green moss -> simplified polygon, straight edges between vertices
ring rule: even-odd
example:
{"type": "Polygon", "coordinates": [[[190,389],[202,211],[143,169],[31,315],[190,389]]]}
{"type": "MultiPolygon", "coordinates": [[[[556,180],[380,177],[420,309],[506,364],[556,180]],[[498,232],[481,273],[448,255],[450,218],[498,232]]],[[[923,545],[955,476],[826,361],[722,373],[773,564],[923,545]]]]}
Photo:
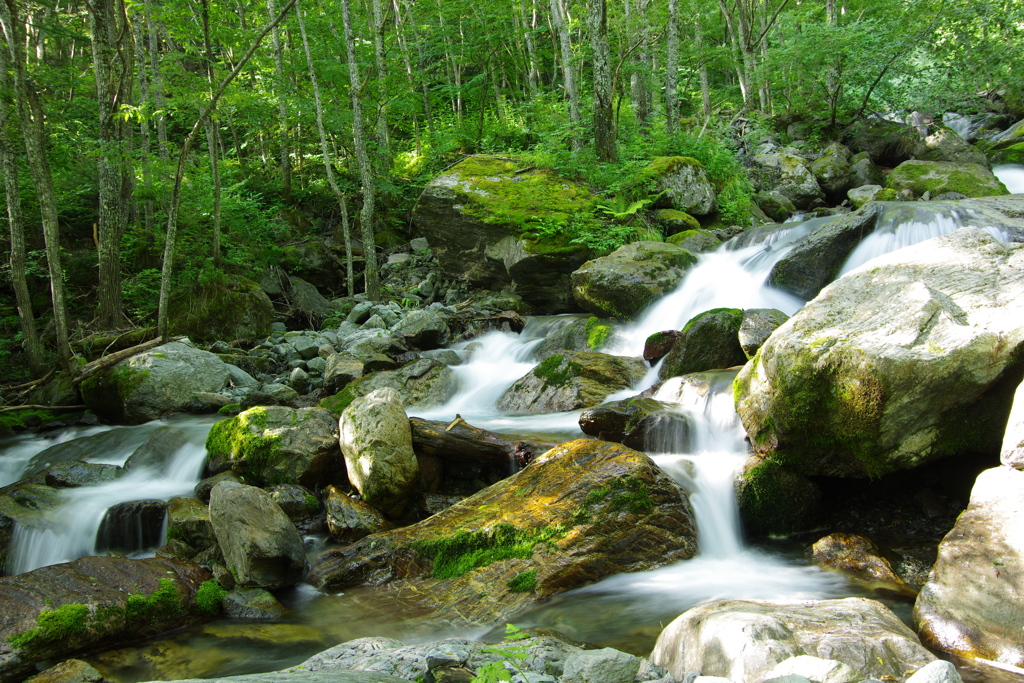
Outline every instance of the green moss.
{"type": "Polygon", "coordinates": [[[743,313],[742,309],[726,308],[717,308],[708,310],[698,314],[693,317],[686,323],[681,331],[685,333],[695,324],[704,318],[710,316],[718,316],[727,318],[731,318],[728,325],[738,329],[742,323],[743,313]]]}
{"type": "Polygon", "coordinates": [[[806,479],[791,472],[777,462],[765,460],[744,472],[739,501],[746,527],[755,533],[786,534],[804,527],[808,520],[814,519],[820,500],[820,491],[806,479]]]}
{"type": "Polygon", "coordinates": [[[88,605],[71,603],[52,610],[44,609],[37,616],[37,628],[15,634],[9,637],[8,641],[15,650],[27,648],[36,645],[49,644],[70,639],[85,632],[87,627],[87,621],[90,611],[88,605]]]}
{"type": "Polygon", "coordinates": [[[178,591],[176,583],[170,579],[159,579],[159,589],[147,596],[139,594],[129,596],[126,602],[125,611],[126,623],[131,627],[149,625],[181,614],[184,610],[182,598],[178,591]]]}
{"type": "Polygon", "coordinates": [[[887,180],[887,188],[896,190],[909,189],[919,196],[929,191],[932,196],[949,192],[961,193],[969,197],[975,197],[1007,194],[1006,188],[982,167],[975,165],[965,165],[961,166],[916,160],[912,160],[903,163],[891,172],[887,180]]]}
{"type": "Polygon", "coordinates": [[[543,380],[547,386],[562,387],[573,379],[580,376],[583,371],[582,365],[570,360],[566,361],[562,355],[553,355],[545,359],[532,370],[533,374],[538,378],[543,380]]]}
{"type": "Polygon", "coordinates": [[[507,582],[508,589],[512,592],[533,592],[536,588],[537,584],[536,579],[537,570],[536,569],[520,573],[507,582]]]}
{"type": "MultiPolygon", "coordinates": [[[[62,415],[48,410],[40,409],[28,409],[11,411],[4,413],[0,413],[0,434],[21,431],[33,426],[42,426],[60,420],[62,415]]],[[[62,414],[65,418],[68,413],[62,414]]]]}
{"type": "Polygon", "coordinates": [[[513,525],[499,524],[489,531],[471,532],[460,531],[453,536],[419,541],[412,544],[412,549],[422,556],[433,560],[434,568],[431,577],[442,579],[458,577],[480,567],[487,566],[501,560],[514,558],[529,559],[537,545],[550,544],[565,535],[566,529],[561,525],[531,529],[516,529],[513,525]]]}
{"type": "Polygon", "coordinates": [[[318,512],[320,508],[320,503],[318,499],[313,494],[307,493],[304,497],[305,506],[308,512],[312,514],[318,512]]]}
{"type": "Polygon", "coordinates": [[[875,197],[875,201],[896,201],[898,198],[898,194],[895,189],[889,188],[885,188],[877,193],[875,197]]]}
{"type": "Polygon", "coordinates": [[[265,435],[266,421],[266,412],[264,408],[256,407],[245,411],[233,418],[213,424],[206,441],[206,448],[210,457],[219,456],[231,461],[244,461],[257,469],[274,462],[280,435],[265,435]]]}
{"type": "Polygon", "coordinates": [[[654,506],[646,483],[634,476],[627,476],[614,479],[602,486],[588,492],[580,509],[576,510],[573,515],[574,522],[578,524],[590,522],[596,514],[601,512],[608,513],[613,513],[625,510],[634,514],[642,514],[650,512],[654,506]],[[595,510],[594,506],[602,506],[600,510],[595,510]]]}
{"type": "Polygon", "coordinates": [[[221,407],[217,412],[221,415],[235,416],[241,412],[242,408],[240,403],[233,403],[221,407]]]}
{"type": "Polygon", "coordinates": [[[612,326],[596,317],[589,317],[586,323],[585,328],[587,336],[587,343],[589,348],[596,351],[604,346],[612,331],[612,326]]]}
{"type": "Polygon", "coordinates": [[[357,380],[350,383],[339,392],[320,401],[318,406],[327,410],[336,416],[340,416],[344,411],[359,395],[352,389],[357,380]]]}
{"type": "Polygon", "coordinates": [[[222,607],[222,601],[228,592],[214,579],[210,579],[202,583],[196,593],[196,603],[199,609],[205,613],[214,616],[220,614],[222,607]]]}

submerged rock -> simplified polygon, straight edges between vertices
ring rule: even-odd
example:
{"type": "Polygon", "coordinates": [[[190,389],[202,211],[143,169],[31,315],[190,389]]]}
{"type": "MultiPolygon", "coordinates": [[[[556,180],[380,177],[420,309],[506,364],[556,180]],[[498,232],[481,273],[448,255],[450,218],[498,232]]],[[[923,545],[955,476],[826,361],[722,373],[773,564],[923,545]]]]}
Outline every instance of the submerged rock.
{"type": "Polygon", "coordinates": [[[500,410],[516,413],[547,413],[574,410],[600,404],[609,394],[634,386],[646,373],[645,364],[639,359],[592,352],[567,352],[562,354],[550,356],[517,381],[502,395],[497,404],[500,410]]]}
{"type": "Polygon", "coordinates": [[[807,554],[811,562],[820,567],[840,572],[864,584],[871,589],[912,597],[917,594],[896,573],[888,561],[882,556],[877,546],[870,540],[862,536],[842,533],[834,533],[820,539],[813,544],[807,554]]]}
{"type": "Polygon", "coordinates": [[[440,615],[485,623],[496,623],[534,601],[592,582],[613,573],[644,570],[693,556],[696,552],[695,533],[690,508],[683,491],[646,456],[620,445],[590,440],[576,440],[550,450],[521,471],[415,525],[369,536],[346,548],[328,551],[318,557],[308,579],[313,585],[332,590],[360,584],[391,584],[396,596],[436,608],[440,615]]]}
{"type": "Polygon", "coordinates": [[[690,609],[666,627],[659,637],[651,657],[653,662],[665,667],[680,681],[688,671],[700,671],[703,675],[720,676],[736,681],[765,681],[777,665],[793,657],[808,656],[841,662],[860,674],[861,678],[903,679],[907,672],[924,667],[936,658],[922,646],[915,634],[881,603],[861,598],[794,602],[738,600],[720,600],[690,609]]]}

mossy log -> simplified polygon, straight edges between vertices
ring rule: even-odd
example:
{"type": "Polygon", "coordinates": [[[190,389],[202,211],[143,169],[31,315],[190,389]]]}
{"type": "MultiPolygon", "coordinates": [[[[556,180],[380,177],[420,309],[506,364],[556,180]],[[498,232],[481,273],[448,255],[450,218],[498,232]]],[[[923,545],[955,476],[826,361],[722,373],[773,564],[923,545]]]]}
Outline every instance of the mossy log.
{"type": "Polygon", "coordinates": [[[494,433],[474,427],[458,417],[451,423],[410,418],[414,449],[417,454],[435,456],[447,461],[470,461],[496,468],[508,468],[513,462],[520,466],[557,445],[556,443],[494,433]]]}

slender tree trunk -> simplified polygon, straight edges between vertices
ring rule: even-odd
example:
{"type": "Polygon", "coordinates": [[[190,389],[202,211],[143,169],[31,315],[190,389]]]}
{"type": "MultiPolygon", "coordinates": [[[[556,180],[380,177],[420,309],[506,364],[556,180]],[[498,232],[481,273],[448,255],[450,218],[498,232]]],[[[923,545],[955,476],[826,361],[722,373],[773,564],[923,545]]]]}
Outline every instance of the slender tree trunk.
{"type": "MultiPolygon", "coordinates": [[[[140,139],[140,146],[139,150],[142,169],[143,184],[148,188],[151,182],[151,129],[148,115],[151,111],[151,95],[145,45],[146,36],[144,35],[143,21],[131,21],[135,42],[136,70],[139,95],[139,103],[148,114],[141,117],[139,125],[140,139]]],[[[144,234],[148,240],[153,238],[155,231],[154,207],[152,199],[147,197],[142,203],[142,211],[144,218],[144,234]]]]}
{"type": "Polygon", "coordinates": [[[73,355],[70,345],[59,243],[59,228],[56,198],[45,148],[47,138],[43,113],[35,87],[29,82],[25,60],[25,45],[22,25],[18,23],[15,0],[0,0],[0,22],[9,53],[10,64],[14,78],[14,94],[28,162],[36,189],[40,209],[51,287],[58,359],[62,369],[70,373],[73,369],[73,355]]]}
{"type": "Polygon", "coordinates": [[[669,135],[675,135],[678,130],[679,111],[678,90],[679,44],[679,0],[668,0],[668,18],[666,62],[666,85],[665,89],[666,109],[666,128],[669,135]]]}
{"type": "Polygon", "coordinates": [[[420,80],[423,103],[423,113],[427,126],[429,135],[433,138],[435,134],[428,80],[429,69],[424,45],[414,20],[410,6],[409,0],[401,0],[406,13],[407,23],[412,29],[417,48],[419,70],[418,75],[420,80]]]}
{"type": "MultiPolygon", "coordinates": [[[[402,59],[403,70],[405,74],[410,93],[416,97],[419,93],[414,79],[409,46],[406,31],[406,22],[402,17],[402,9],[398,4],[399,0],[393,0],[393,9],[396,19],[396,38],[402,59]]],[[[421,129],[418,112],[412,111],[412,117],[415,151],[418,156],[422,153],[421,129]]],[[[425,81],[427,77],[423,74],[419,77],[425,81]]]]}
{"type": "MultiPolygon", "coordinates": [[[[0,126],[0,161],[2,165],[11,243],[10,261],[12,284],[14,288],[19,320],[28,365],[33,376],[40,376],[44,369],[43,349],[37,332],[25,268],[26,254],[23,217],[20,198],[18,171],[13,148],[8,138],[6,126],[0,126]]],[[[6,91],[10,89],[7,64],[9,56],[0,49],[0,86],[6,91]]],[[[0,121],[7,121],[9,115],[7,99],[0,96],[0,121]]]]}
{"type": "Polygon", "coordinates": [[[697,50],[699,62],[698,74],[701,92],[702,104],[702,112],[705,117],[710,117],[712,113],[708,70],[707,65],[707,59],[703,53],[703,43],[702,24],[699,14],[695,20],[694,33],[694,44],[697,50]]]}
{"type": "Polygon", "coordinates": [[[744,65],[743,53],[738,29],[736,25],[738,23],[730,13],[726,0],[719,0],[719,4],[725,22],[728,35],[733,49],[735,64],[734,64],[745,108],[750,108],[752,96],[750,85],[744,65]]]}
{"type": "Polygon", "coordinates": [[[353,141],[362,184],[363,204],[361,214],[361,222],[365,259],[364,275],[366,296],[372,301],[380,301],[381,293],[376,258],[374,227],[375,213],[375,188],[373,174],[366,147],[361,96],[360,89],[361,83],[355,48],[355,42],[348,0],[341,0],[346,52],[348,62],[353,119],[353,141]]]}
{"type": "MultiPolygon", "coordinates": [[[[274,57],[276,82],[276,88],[278,96],[278,110],[279,132],[281,144],[280,158],[282,178],[282,195],[285,203],[291,203],[292,172],[291,155],[289,136],[287,100],[285,91],[286,81],[283,65],[283,53],[279,27],[275,26],[272,30],[271,34],[274,57]]],[[[277,14],[275,0],[267,0],[267,10],[271,19],[277,14]]]]}
{"type": "Polygon", "coordinates": [[[569,123],[572,129],[572,148],[577,151],[582,149],[581,112],[580,99],[572,63],[572,49],[563,0],[550,0],[552,22],[558,35],[559,44],[563,75],[563,83],[568,104],[569,123]]]}
{"type": "Polygon", "coordinates": [[[171,280],[173,273],[173,260],[176,243],[177,217],[184,172],[191,146],[205,122],[228,86],[238,75],[249,61],[262,41],[271,30],[282,21],[297,0],[289,0],[277,17],[261,30],[254,39],[248,50],[232,71],[222,82],[211,98],[209,103],[200,114],[182,143],[179,153],[171,196],[167,211],[168,219],[162,268],[157,320],[158,334],[165,340],[169,338],[168,309],[171,280]]]}
{"type": "Polygon", "coordinates": [[[633,26],[640,43],[633,60],[633,66],[630,76],[630,95],[636,121],[642,132],[647,132],[649,129],[653,100],[651,88],[651,56],[649,47],[650,33],[650,24],[648,14],[649,0],[627,0],[626,7],[628,15],[626,24],[633,26]]]}
{"type": "Polygon", "coordinates": [[[383,39],[384,27],[384,15],[381,0],[372,0],[372,5],[374,32],[374,50],[377,75],[376,81],[378,100],[378,104],[375,129],[380,172],[387,176],[390,172],[392,161],[389,138],[387,106],[387,72],[383,39]]]}
{"type": "Polygon", "coordinates": [[[165,104],[160,66],[159,43],[159,24],[152,19],[152,0],[144,0],[144,4],[148,36],[148,46],[150,65],[152,95],[156,114],[156,124],[159,155],[163,161],[169,161],[169,149],[166,120],[165,104]]]}
{"type": "Polygon", "coordinates": [[[296,11],[301,37],[308,67],[311,85],[313,90],[317,125],[325,171],[330,186],[338,202],[342,215],[343,239],[346,257],[347,275],[346,281],[348,296],[352,297],[355,293],[353,259],[346,197],[336,182],[323,119],[323,111],[321,95],[308,41],[301,6],[297,1],[296,11]]]}
{"type": "Polygon", "coordinates": [[[590,34],[593,57],[594,127],[595,148],[599,161],[610,163],[617,163],[617,155],[615,133],[613,123],[613,96],[611,78],[610,51],[607,36],[606,0],[588,0],[588,26],[590,34]]]}
{"type": "Polygon", "coordinates": [[[534,32],[536,28],[536,11],[535,0],[530,0],[530,9],[528,13],[526,6],[526,0],[517,1],[523,31],[527,57],[527,81],[529,97],[533,100],[537,99],[539,84],[539,72],[534,32]]]}
{"type": "MultiPolygon", "coordinates": [[[[214,268],[219,268],[221,261],[221,204],[222,198],[219,160],[217,127],[211,114],[204,126],[207,140],[208,152],[213,183],[213,221],[211,241],[211,254],[214,268]]],[[[202,0],[201,4],[207,77],[212,99],[215,85],[214,60],[209,22],[209,5],[208,0],[202,0]]]]}

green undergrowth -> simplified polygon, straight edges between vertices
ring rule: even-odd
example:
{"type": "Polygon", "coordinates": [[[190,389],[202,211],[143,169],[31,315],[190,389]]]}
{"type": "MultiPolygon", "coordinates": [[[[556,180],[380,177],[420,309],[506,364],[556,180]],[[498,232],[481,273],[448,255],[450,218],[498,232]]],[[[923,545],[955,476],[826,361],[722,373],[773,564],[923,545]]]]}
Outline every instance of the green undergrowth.
{"type": "Polygon", "coordinates": [[[537,570],[533,569],[525,572],[520,573],[507,582],[508,589],[512,592],[533,592],[536,588],[537,584],[536,579],[537,570]]]}
{"type": "MultiPolygon", "coordinates": [[[[62,415],[45,409],[27,409],[0,413],[0,434],[4,434],[21,431],[34,427],[42,426],[60,420],[62,415]]],[[[67,412],[62,416],[68,416],[67,412]]]]}
{"type": "Polygon", "coordinates": [[[506,559],[529,559],[538,545],[545,544],[554,547],[554,541],[564,536],[566,532],[565,526],[557,525],[535,529],[518,529],[508,524],[499,524],[489,531],[469,532],[461,531],[452,536],[414,542],[411,547],[420,555],[432,559],[434,567],[430,577],[444,579],[459,577],[473,570],[506,559]]]}

